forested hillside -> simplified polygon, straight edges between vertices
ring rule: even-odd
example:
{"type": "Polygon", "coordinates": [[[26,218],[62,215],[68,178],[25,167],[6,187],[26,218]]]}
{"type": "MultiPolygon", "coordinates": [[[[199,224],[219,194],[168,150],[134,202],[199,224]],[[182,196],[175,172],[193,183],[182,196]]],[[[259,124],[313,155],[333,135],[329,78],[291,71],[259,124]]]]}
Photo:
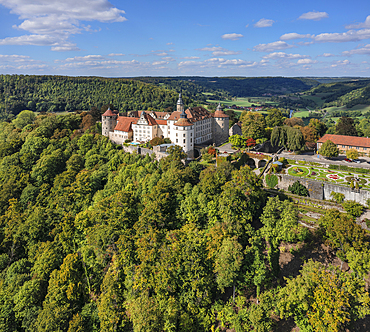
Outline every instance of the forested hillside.
{"type": "Polygon", "coordinates": [[[358,80],[360,81],[342,82],[336,83],[322,84],[314,88],[310,91],[313,95],[318,94],[322,94],[321,98],[325,101],[323,107],[338,106],[347,106],[348,109],[356,105],[361,104],[370,105],[370,80],[358,80]]]}
{"type": "Polygon", "coordinates": [[[194,161],[186,168],[181,162],[182,153],[174,147],[168,157],[158,162],[149,157],[126,153],[100,134],[91,114],[40,115],[25,112],[11,123],[0,123],[0,331],[14,332],[86,331],[224,331],[231,328],[237,331],[273,331],[281,323],[294,322],[304,331],[337,331],[368,314],[370,301],[363,279],[368,272],[369,244],[363,230],[348,217],[331,210],[321,222],[322,228],[315,234],[298,224],[298,207],[288,200],[267,197],[261,182],[249,167],[220,160],[217,168],[212,165],[206,168],[194,161]],[[356,274],[344,272],[330,265],[311,261],[282,272],[279,260],[285,246],[316,248],[325,239],[356,274]],[[290,276],[289,280],[283,279],[283,275],[290,276]]]}
{"type": "MultiPolygon", "coordinates": [[[[5,110],[9,114],[15,115],[26,109],[41,112],[60,112],[65,111],[88,110],[95,106],[99,108],[103,105],[111,103],[121,111],[136,110],[147,109],[151,107],[158,110],[162,110],[169,108],[172,110],[176,103],[178,95],[175,91],[166,89],[162,87],[144,83],[137,80],[111,78],[85,77],[45,76],[1,75],[0,76],[0,113],[4,116],[5,110]]],[[[188,105],[192,104],[185,92],[183,100],[188,105]]]]}
{"type": "MultiPolygon", "coordinates": [[[[273,77],[173,77],[169,78],[163,77],[139,77],[134,79],[157,84],[164,84],[177,89],[184,87],[189,88],[193,93],[192,97],[201,100],[202,96],[198,92],[215,93],[214,99],[229,99],[228,95],[232,97],[236,97],[261,96],[265,94],[280,95],[284,94],[300,92],[308,90],[313,86],[320,84],[313,79],[299,78],[273,77]]],[[[207,99],[210,99],[208,95],[207,99]]]]}

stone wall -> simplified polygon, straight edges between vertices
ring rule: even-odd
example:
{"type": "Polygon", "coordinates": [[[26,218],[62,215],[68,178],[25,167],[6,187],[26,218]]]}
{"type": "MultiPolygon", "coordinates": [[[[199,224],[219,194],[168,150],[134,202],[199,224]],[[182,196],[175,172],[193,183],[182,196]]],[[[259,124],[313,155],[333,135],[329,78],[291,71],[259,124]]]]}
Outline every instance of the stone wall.
{"type": "Polygon", "coordinates": [[[288,191],[288,187],[298,180],[302,184],[308,189],[310,197],[315,199],[322,200],[329,200],[333,198],[329,195],[333,192],[336,192],[344,194],[344,200],[353,200],[366,206],[367,204],[367,199],[370,199],[370,191],[364,190],[353,190],[349,187],[326,182],[321,182],[308,179],[304,178],[300,178],[288,175],[277,174],[279,181],[277,187],[286,191],[288,191]]]}
{"type": "Polygon", "coordinates": [[[135,152],[141,155],[144,155],[149,154],[150,156],[153,154],[155,154],[156,158],[154,159],[159,160],[168,156],[168,154],[164,152],[158,152],[160,151],[154,152],[153,150],[136,146],[132,145],[126,146],[123,145],[122,147],[125,152],[131,153],[135,152]]]}

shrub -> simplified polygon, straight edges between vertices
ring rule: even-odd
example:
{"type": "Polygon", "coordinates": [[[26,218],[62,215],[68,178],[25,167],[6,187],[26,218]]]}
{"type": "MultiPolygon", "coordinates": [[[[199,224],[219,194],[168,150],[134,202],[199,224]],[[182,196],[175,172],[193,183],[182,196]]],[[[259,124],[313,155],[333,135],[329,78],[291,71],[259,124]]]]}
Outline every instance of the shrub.
{"type": "Polygon", "coordinates": [[[354,201],[347,201],[343,203],[342,202],[342,206],[346,212],[352,216],[354,218],[359,217],[362,213],[364,208],[361,204],[354,201]]]}
{"type": "Polygon", "coordinates": [[[344,200],[345,195],[344,194],[332,191],[330,195],[337,203],[342,203],[344,200]]]}
{"type": "Polygon", "coordinates": [[[273,175],[269,174],[265,176],[265,178],[267,186],[272,189],[273,188],[278,184],[278,180],[277,176],[272,174],[273,175]]]}
{"type": "Polygon", "coordinates": [[[294,194],[296,195],[303,196],[308,196],[309,194],[309,193],[306,187],[298,181],[295,181],[293,185],[288,187],[288,190],[294,194]]]}

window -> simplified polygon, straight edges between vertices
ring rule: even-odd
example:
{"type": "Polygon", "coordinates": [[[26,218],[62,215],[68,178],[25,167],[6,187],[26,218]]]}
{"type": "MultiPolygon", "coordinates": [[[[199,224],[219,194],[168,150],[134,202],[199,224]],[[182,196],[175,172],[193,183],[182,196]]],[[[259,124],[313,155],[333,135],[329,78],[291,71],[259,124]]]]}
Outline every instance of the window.
{"type": "Polygon", "coordinates": [[[343,145],[342,144],[342,148],[345,148],[347,146],[343,145]]]}
{"type": "Polygon", "coordinates": [[[184,144],[186,140],[184,138],[183,142],[184,144]]]}
{"type": "Polygon", "coordinates": [[[184,132],[183,137],[185,137],[185,133],[184,132]]]}
{"type": "Polygon", "coordinates": [[[175,127],[175,130],[178,130],[178,127],[175,127]]]}
{"type": "Polygon", "coordinates": [[[190,140],[190,143],[192,143],[192,137],[190,140]]]}
{"type": "Polygon", "coordinates": [[[192,138],[192,133],[190,135],[192,138]]]}
{"type": "Polygon", "coordinates": [[[178,139],[176,139],[176,143],[178,143],[178,139]]]}
{"type": "Polygon", "coordinates": [[[176,133],[176,138],[178,135],[178,133],[176,133]]]}

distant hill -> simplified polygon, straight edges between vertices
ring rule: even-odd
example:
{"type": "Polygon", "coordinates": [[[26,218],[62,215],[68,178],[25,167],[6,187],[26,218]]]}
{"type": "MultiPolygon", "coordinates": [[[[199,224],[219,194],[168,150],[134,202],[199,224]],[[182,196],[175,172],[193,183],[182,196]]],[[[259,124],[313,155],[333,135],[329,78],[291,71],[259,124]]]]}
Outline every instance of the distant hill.
{"type": "Polygon", "coordinates": [[[192,77],[184,76],[186,77],[137,77],[133,79],[155,84],[163,84],[178,91],[185,88],[193,99],[202,100],[202,92],[203,93],[211,93],[215,95],[213,98],[209,96],[203,99],[229,99],[230,97],[247,97],[252,96],[256,97],[266,95],[264,94],[281,95],[305,91],[320,84],[318,81],[310,78],[263,77],[200,77],[196,76],[192,77]]]}
{"type": "MultiPolygon", "coordinates": [[[[169,90],[164,87],[135,80],[122,78],[78,77],[56,76],[48,76],[0,75],[0,113],[6,112],[16,115],[21,111],[27,109],[40,112],[45,111],[54,112],[84,110],[88,110],[95,106],[99,108],[103,105],[111,103],[119,110],[124,111],[135,109],[147,109],[151,107],[155,109],[160,109],[173,108],[176,104],[178,96],[174,90],[169,90]]],[[[183,99],[187,105],[191,105],[192,101],[185,95],[183,99]]]]}
{"type": "Polygon", "coordinates": [[[319,94],[324,101],[323,107],[338,106],[345,106],[349,108],[359,104],[370,104],[370,80],[358,80],[356,81],[342,82],[323,84],[320,85],[311,89],[310,92],[313,96],[319,94]]]}

